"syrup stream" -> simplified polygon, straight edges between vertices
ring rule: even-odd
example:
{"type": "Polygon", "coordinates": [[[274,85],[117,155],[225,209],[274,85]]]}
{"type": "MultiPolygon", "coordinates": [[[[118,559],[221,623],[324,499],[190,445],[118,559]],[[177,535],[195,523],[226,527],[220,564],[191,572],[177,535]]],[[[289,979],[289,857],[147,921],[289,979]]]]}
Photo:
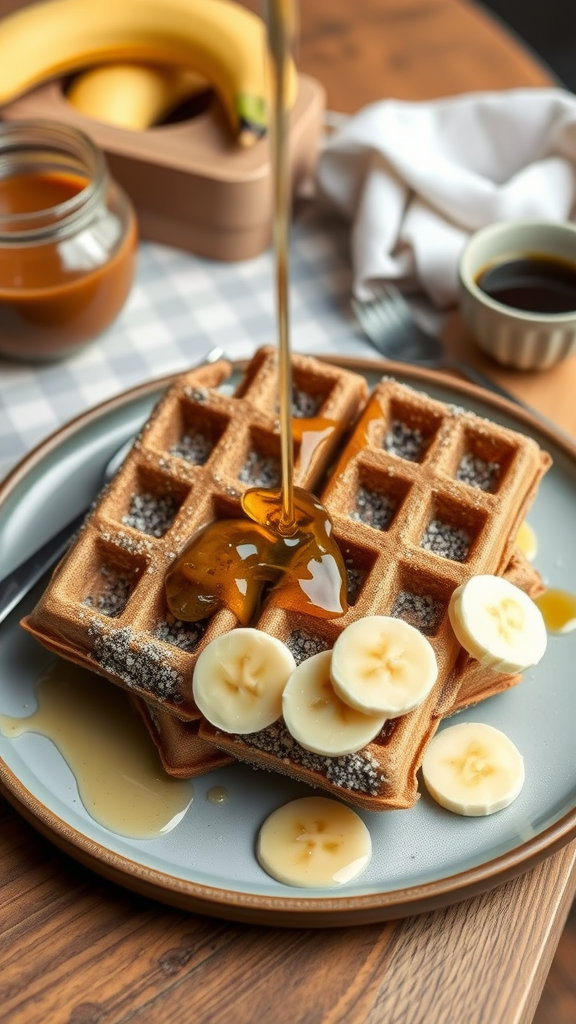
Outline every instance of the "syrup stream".
{"type": "Polygon", "coordinates": [[[290,535],[294,527],[292,416],[292,378],[290,356],[289,293],[289,251],[290,181],[288,146],[289,138],[288,88],[289,66],[295,30],[295,14],[292,0],[267,0],[267,35],[271,67],[270,81],[271,107],[271,146],[273,189],[273,229],[276,279],[276,293],[279,346],[279,387],[282,485],[281,492],[282,512],[279,532],[290,535]]]}

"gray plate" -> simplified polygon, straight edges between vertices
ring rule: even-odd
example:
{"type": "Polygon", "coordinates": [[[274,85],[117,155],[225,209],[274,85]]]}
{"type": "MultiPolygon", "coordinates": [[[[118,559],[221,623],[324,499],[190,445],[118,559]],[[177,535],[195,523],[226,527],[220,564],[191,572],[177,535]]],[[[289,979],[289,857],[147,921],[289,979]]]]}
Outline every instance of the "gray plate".
{"type": "MultiPolygon", "coordinates": [[[[520,796],[509,808],[485,819],[462,818],[438,807],[424,792],[416,806],[408,811],[362,814],[373,838],[373,861],[359,880],[336,891],[285,888],[260,869],[254,855],[255,838],[262,821],[276,806],[310,791],[294,782],[236,764],[195,781],[195,800],[182,822],[169,834],[153,840],[131,840],[112,833],[89,817],[79,799],[75,780],[56,748],[46,738],[30,733],[13,740],[0,736],[0,781],[4,794],[28,819],[63,848],[107,877],[166,901],[226,917],[279,924],[330,925],[382,919],[430,909],[482,891],[527,868],[576,835],[576,759],[574,752],[576,633],[551,639],[542,664],[527,672],[521,685],[461,715],[460,720],[479,720],[501,728],[525,755],[526,783],[520,796]],[[228,802],[217,806],[204,798],[208,788],[223,784],[231,794],[228,802]]],[[[0,568],[4,574],[92,499],[97,490],[103,466],[115,448],[138,428],[161,392],[157,384],[133,391],[74,421],[29,456],[0,489],[0,568]]],[[[576,501],[576,457],[574,451],[527,415],[466,385],[394,367],[394,375],[445,401],[456,402],[533,436],[552,453],[554,465],[545,477],[529,518],[540,542],[536,564],[548,584],[576,593],[576,545],[573,538],[576,501]]],[[[20,629],[17,621],[38,598],[39,590],[0,627],[0,714],[23,715],[23,706],[34,709],[34,682],[54,658],[20,629]]],[[[350,360],[346,364],[364,372],[372,384],[379,363],[350,360]]]]}

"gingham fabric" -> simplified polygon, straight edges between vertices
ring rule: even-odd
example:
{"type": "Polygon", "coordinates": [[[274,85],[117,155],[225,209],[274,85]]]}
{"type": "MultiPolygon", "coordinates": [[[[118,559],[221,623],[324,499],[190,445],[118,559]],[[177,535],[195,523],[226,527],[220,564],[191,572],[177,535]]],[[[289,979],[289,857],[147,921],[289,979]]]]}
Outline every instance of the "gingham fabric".
{"type": "MultiPolygon", "coordinates": [[[[0,357],[0,479],[37,443],[77,414],[136,384],[186,369],[216,344],[232,359],[247,358],[262,344],[276,343],[274,264],[271,250],[251,260],[234,263],[213,262],[164,246],[143,241],[140,246],[137,276],[126,307],[111,328],[97,340],[63,361],[40,364],[14,362],[0,357]]],[[[290,299],[292,348],[296,351],[321,355],[374,355],[374,350],[362,337],[350,314],[351,273],[349,255],[349,231],[346,225],[320,212],[313,204],[306,204],[300,209],[291,233],[290,299]]]]}

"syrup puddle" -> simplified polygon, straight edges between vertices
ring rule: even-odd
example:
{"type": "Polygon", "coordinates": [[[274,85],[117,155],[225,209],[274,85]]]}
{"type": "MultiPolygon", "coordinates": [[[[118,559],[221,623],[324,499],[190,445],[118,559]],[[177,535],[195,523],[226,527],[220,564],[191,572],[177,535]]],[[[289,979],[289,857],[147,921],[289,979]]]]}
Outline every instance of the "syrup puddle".
{"type": "Polygon", "coordinates": [[[543,594],[536,598],[535,602],[542,614],[547,630],[552,633],[565,634],[573,631],[576,627],[576,596],[566,591],[558,589],[548,589],[543,594]]]}
{"type": "Polygon", "coordinates": [[[229,792],[224,786],[213,786],[207,791],[206,797],[208,801],[214,804],[221,804],[227,802],[229,798],[229,792]]]}
{"type": "Polygon", "coordinates": [[[173,779],[164,773],[153,745],[144,726],[126,693],[105,680],[74,665],[58,660],[36,683],[37,709],[30,717],[20,718],[0,715],[0,731],[5,737],[14,738],[28,732],[37,733],[52,740],[74,774],[82,803],[92,818],[113,832],[133,839],[151,839],[171,831],[182,819],[193,799],[194,791],[190,781],[173,779]]]}
{"type": "MultiPolygon", "coordinates": [[[[556,588],[549,588],[533,600],[542,614],[547,632],[563,635],[572,632],[576,627],[576,595],[564,590],[556,588]]],[[[528,560],[532,561],[537,554],[538,542],[535,532],[528,522],[524,521],[520,527],[516,539],[516,544],[528,560]]]]}
{"type": "Polygon", "coordinates": [[[520,526],[516,538],[516,544],[529,562],[533,561],[536,556],[538,549],[537,537],[533,528],[528,521],[524,520],[520,526]]]}

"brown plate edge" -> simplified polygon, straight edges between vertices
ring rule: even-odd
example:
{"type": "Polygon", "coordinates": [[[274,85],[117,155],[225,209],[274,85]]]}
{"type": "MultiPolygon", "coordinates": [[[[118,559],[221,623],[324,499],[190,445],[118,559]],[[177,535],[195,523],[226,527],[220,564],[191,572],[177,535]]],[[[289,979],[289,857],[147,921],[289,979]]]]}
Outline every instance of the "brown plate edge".
{"type": "MultiPolygon", "coordinates": [[[[514,849],[475,868],[419,886],[362,896],[314,898],[271,897],[208,887],[151,869],[107,849],[71,827],[31,795],[0,757],[0,791],[14,808],[34,827],[68,855],[105,878],[139,894],[182,909],[228,920],[279,927],[341,927],[387,921],[432,911],[481,894],[527,871],[576,838],[576,807],[542,832],[514,849]]],[[[448,386],[509,414],[574,458],[576,446],[538,418],[538,414],[450,375],[383,360],[351,357],[337,357],[324,360],[357,372],[382,372],[424,387],[428,384],[448,386]]],[[[0,484],[0,505],[23,478],[54,448],[72,436],[82,427],[129,403],[170,385],[180,374],[172,374],[131,388],[83,412],[55,431],[26,455],[0,484]]]]}

